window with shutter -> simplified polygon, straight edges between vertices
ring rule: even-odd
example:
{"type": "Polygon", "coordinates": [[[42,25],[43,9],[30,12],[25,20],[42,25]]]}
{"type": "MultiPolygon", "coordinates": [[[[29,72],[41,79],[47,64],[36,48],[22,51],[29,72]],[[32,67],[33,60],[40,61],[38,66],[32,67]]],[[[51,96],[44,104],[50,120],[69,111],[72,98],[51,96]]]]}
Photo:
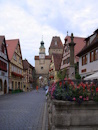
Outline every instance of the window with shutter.
{"type": "Polygon", "coordinates": [[[87,64],[87,53],[86,55],[82,57],[82,66],[86,64],[87,64]]]}
{"type": "Polygon", "coordinates": [[[97,50],[95,50],[95,60],[97,60],[97,50]]]}
{"type": "Polygon", "coordinates": [[[98,60],[98,49],[96,49],[95,52],[95,60],[98,60]]]}
{"type": "Polygon", "coordinates": [[[0,69],[4,71],[7,71],[7,64],[0,60],[0,69]]]}

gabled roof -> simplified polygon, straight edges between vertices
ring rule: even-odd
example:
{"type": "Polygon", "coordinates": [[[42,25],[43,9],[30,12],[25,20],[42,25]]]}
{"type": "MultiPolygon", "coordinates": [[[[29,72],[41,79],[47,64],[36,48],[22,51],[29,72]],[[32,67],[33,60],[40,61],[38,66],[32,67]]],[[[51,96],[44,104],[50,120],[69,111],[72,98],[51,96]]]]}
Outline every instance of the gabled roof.
{"type": "Polygon", "coordinates": [[[26,60],[27,59],[23,60],[23,69],[28,69],[29,67],[28,61],[26,60]]]}
{"type": "Polygon", "coordinates": [[[54,54],[53,52],[53,56],[55,69],[57,72],[60,68],[60,66],[62,58],[62,54],[54,54]]]}
{"type": "Polygon", "coordinates": [[[10,40],[6,40],[7,48],[8,56],[10,61],[12,58],[14,53],[18,43],[19,43],[19,39],[12,39],[10,40]]]}
{"type": "Polygon", "coordinates": [[[96,33],[98,33],[98,29],[97,29],[93,32],[94,33],[89,36],[85,38],[85,41],[88,41],[90,37],[94,35],[96,33]]]}
{"type": "Polygon", "coordinates": [[[95,39],[97,40],[93,40],[95,41],[93,42],[88,46],[85,45],[84,48],[76,55],[80,57],[81,56],[94,49],[97,47],[98,47],[98,39],[95,39]]]}
{"type": "MultiPolygon", "coordinates": [[[[85,40],[85,38],[79,37],[74,36],[74,40],[73,38],[74,42],[75,44],[76,42],[75,48],[74,46],[74,51],[75,55],[74,53],[75,57],[82,49],[85,45],[87,43],[83,40],[85,40]]],[[[71,40],[70,36],[66,36],[65,39],[65,41],[66,39],[69,44],[71,42],[71,40]]]]}
{"type": "MultiPolygon", "coordinates": [[[[92,50],[97,47],[98,47],[98,40],[97,35],[90,44],[90,45],[87,46],[86,43],[83,49],[77,54],[77,56],[81,56],[86,53],[92,50]]],[[[93,34],[86,38],[85,37],[85,41],[88,41],[90,37],[94,35],[96,32],[98,35],[98,29],[96,30],[95,30],[93,34]]]]}
{"type": "Polygon", "coordinates": [[[60,37],[56,36],[54,38],[53,36],[49,49],[63,49],[63,45],[61,40],[60,37]],[[57,42],[57,45],[55,45],[55,42],[57,42]]]}
{"type": "Polygon", "coordinates": [[[28,69],[29,67],[34,68],[28,61],[26,58],[24,61],[23,59],[23,69],[28,69]]]}
{"type": "MultiPolygon", "coordinates": [[[[46,56],[45,57],[46,60],[51,60],[51,56],[48,55],[46,56]]],[[[39,60],[39,56],[35,56],[35,60],[39,60]]]]}

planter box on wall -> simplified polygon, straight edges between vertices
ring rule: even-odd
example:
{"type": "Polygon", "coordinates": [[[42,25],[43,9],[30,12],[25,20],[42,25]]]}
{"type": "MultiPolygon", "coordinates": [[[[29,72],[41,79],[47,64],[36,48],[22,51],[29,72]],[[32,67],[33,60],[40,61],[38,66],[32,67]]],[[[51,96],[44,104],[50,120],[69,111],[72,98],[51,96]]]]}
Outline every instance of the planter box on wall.
{"type": "Polygon", "coordinates": [[[98,130],[98,103],[91,101],[86,101],[79,105],[77,102],[64,101],[54,100],[48,99],[48,115],[49,119],[48,117],[49,125],[49,130],[98,130]],[[49,104],[50,101],[50,106],[49,104]]]}

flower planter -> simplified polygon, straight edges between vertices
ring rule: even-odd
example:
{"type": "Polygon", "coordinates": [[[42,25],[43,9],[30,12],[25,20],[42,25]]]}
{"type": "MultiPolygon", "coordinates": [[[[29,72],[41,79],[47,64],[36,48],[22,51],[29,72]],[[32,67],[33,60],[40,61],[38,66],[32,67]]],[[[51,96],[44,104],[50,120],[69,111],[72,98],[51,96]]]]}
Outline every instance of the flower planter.
{"type": "Polygon", "coordinates": [[[81,102],[83,103],[79,105],[77,102],[71,101],[73,102],[68,101],[54,100],[52,100],[48,97],[47,103],[48,107],[48,120],[49,130],[93,130],[91,129],[97,130],[98,128],[98,103],[93,101],[87,101],[81,102]]]}
{"type": "Polygon", "coordinates": [[[47,98],[47,102],[48,114],[48,129],[51,130],[52,128],[52,101],[50,97],[49,96],[48,94],[47,98]]]}

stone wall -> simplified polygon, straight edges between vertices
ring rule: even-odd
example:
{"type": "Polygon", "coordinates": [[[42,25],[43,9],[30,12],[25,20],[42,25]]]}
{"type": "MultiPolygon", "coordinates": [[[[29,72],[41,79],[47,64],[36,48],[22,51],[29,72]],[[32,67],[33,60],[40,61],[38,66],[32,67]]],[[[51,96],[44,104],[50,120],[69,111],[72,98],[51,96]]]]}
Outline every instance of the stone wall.
{"type": "Polygon", "coordinates": [[[78,103],[74,102],[65,101],[51,100],[49,97],[48,99],[48,103],[47,101],[48,109],[48,120],[49,130],[98,130],[98,103],[91,101],[86,101],[79,105],[78,103]]]}
{"type": "Polygon", "coordinates": [[[44,63],[40,63],[40,61],[39,60],[35,60],[35,66],[36,74],[48,74],[49,71],[50,59],[46,59],[45,61],[44,59],[44,63]],[[40,68],[43,67],[43,69],[40,68]]]}

